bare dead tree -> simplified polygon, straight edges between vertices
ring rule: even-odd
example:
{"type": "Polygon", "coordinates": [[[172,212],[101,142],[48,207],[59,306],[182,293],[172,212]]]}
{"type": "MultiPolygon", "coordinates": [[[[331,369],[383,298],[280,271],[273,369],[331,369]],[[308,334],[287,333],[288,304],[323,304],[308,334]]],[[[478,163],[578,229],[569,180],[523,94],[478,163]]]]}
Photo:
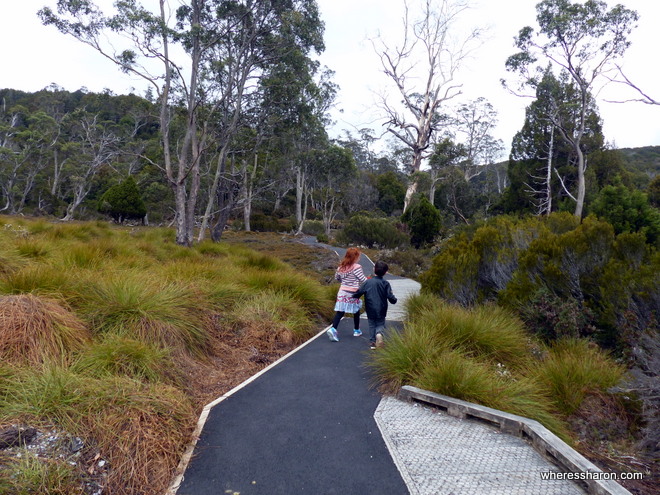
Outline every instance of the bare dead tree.
{"type": "MultiPolygon", "coordinates": [[[[399,45],[391,45],[381,38],[373,45],[381,61],[384,72],[396,88],[397,96],[394,100],[384,94],[380,96],[380,105],[385,114],[387,129],[412,151],[411,174],[419,171],[422,161],[431,156],[431,137],[435,131],[434,118],[442,104],[461,94],[461,85],[456,79],[458,70],[475,45],[481,34],[480,29],[475,29],[458,41],[451,35],[460,15],[470,7],[466,0],[444,0],[440,1],[422,0],[419,8],[411,9],[409,0],[404,0],[403,37],[399,45]],[[419,18],[412,18],[411,11],[420,13],[419,18]]],[[[404,203],[404,211],[409,206],[411,198],[417,188],[417,181],[413,179],[409,184],[404,203]]]]}
{"type": "Polygon", "coordinates": [[[534,176],[530,174],[532,180],[531,183],[525,183],[526,191],[534,197],[537,216],[546,215],[550,215],[552,208],[552,190],[551,183],[553,166],[552,168],[554,145],[554,126],[551,125],[550,134],[550,138],[548,146],[548,155],[546,159],[546,165],[542,170],[545,174],[541,176],[534,176]]]}

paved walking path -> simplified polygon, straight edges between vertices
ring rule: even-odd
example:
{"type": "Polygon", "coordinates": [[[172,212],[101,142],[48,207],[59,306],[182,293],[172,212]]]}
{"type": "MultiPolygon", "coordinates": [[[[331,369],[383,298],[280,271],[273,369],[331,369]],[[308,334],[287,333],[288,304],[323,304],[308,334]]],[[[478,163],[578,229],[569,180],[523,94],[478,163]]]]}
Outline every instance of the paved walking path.
{"type": "MultiPolygon", "coordinates": [[[[366,365],[370,351],[367,336],[352,337],[352,319],[344,318],[339,326],[340,343],[331,343],[323,332],[243,386],[218,399],[200,426],[201,433],[182,477],[176,480],[170,493],[181,495],[280,495],[302,494],[325,495],[400,495],[409,494],[450,495],[484,494],[567,495],[584,493],[569,481],[541,481],[540,471],[558,471],[523,440],[470,420],[461,420],[423,406],[381,396],[372,387],[373,378],[366,365]]],[[[407,295],[418,292],[420,285],[411,280],[393,277],[389,280],[400,303],[391,307],[388,317],[389,330],[401,329],[402,306],[407,295]]],[[[367,260],[363,260],[367,274],[371,271],[367,260]]]]}

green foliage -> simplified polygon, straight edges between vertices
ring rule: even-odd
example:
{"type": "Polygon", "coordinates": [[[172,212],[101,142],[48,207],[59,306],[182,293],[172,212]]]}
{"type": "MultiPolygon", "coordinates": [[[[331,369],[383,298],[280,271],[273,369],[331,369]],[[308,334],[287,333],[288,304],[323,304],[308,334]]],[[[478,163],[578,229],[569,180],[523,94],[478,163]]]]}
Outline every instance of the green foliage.
{"type": "Polygon", "coordinates": [[[147,212],[145,204],[141,197],[140,192],[133,177],[130,176],[119,184],[110,187],[102,196],[99,202],[99,211],[110,215],[116,222],[121,223],[126,219],[140,219],[144,217],[147,212]]]}
{"type": "Polygon", "coordinates": [[[393,275],[403,276],[417,280],[421,273],[428,269],[430,265],[430,256],[428,251],[411,248],[401,248],[397,249],[392,249],[380,250],[377,258],[389,264],[389,272],[393,275]]]}
{"type": "Polygon", "coordinates": [[[556,342],[550,350],[548,357],[535,367],[533,374],[547,390],[554,401],[555,407],[568,416],[577,410],[586,396],[590,393],[604,393],[608,389],[619,383],[624,374],[624,369],[601,351],[584,339],[564,339],[556,342]]]}
{"type": "Polygon", "coordinates": [[[320,234],[325,234],[325,228],[322,221],[318,220],[306,220],[303,225],[302,232],[308,235],[316,236],[320,234]]]}
{"type": "Polygon", "coordinates": [[[544,339],[549,341],[562,336],[579,336],[592,335],[603,345],[623,350],[648,329],[660,311],[660,255],[647,243],[642,233],[615,235],[611,224],[591,216],[580,222],[566,212],[542,219],[534,217],[515,221],[502,217],[471,230],[466,230],[445,242],[429,270],[420,277],[423,292],[466,305],[492,300],[520,312],[527,323],[544,339]],[[625,336],[624,328],[631,332],[625,336]]]}
{"type": "Polygon", "coordinates": [[[649,183],[647,190],[647,194],[649,201],[652,206],[656,208],[660,208],[660,173],[649,183]]]}
{"type": "Polygon", "coordinates": [[[403,210],[404,202],[406,191],[406,186],[397,174],[391,170],[377,176],[376,185],[378,192],[378,207],[388,215],[392,215],[396,210],[403,210]]]}
{"type": "Polygon", "coordinates": [[[496,293],[507,285],[518,266],[519,256],[539,234],[538,219],[533,217],[519,223],[507,217],[501,216],[475,229],[463,231],[444,244],[439,254],[434,258],[430,269],[420,277],[423,290],[437,294],[450,301],[454,301],[464,305],[470,305],[485,300],[492,299],[496,293]]]}
{"type": "Polygon", "coordinates": [[[547,343],[562,338],[569,338],[587,337],[593,334],[596,330],[594,326],[594,316],[592,310],[573,299],[562,299],[546,288],[541,288],[533,295],[529,301],[520,308],[520,314],[527,327],[535,334],[547,343]]]}
{"type": "Polygon", "coordinates": [[[291,231],[293,228],[291,222],[285,221],[281,221],[275,217],[258,212],[252,214],[250,218],[250,227],[252,231],[263,232],[284,232],[291,231]]]}
{"type": "Polygon", "coordinates": [[[365,215],[354,215],[348,222],[337,237],[338,242],[346,245],[350,244],[363,245],[371,248],[375,246],[390,248],[395,248],[406,245],[409,241],[409,237],[398,229],[394,222],[388,219],[370,217],[365,215]]]}
{"type": "Polygon", "coordinates": [[[439,212],[424,195],[415,204],[411,205],[402,217],[402,221],[408,225],[411,235],[411,243],[414,247],[419,248],[432,243],[440,231],[442,220],[439,212]]]}
{"type": "Polygon", "coordinates": [[[637,148],[624,148],[617,150],[622,156],[626,168],[631,175],[634,183],[636,187],[643,188],[649,185],[649,179],[654,177],[656,178],[660,176],[660,146],[646,146],[637,148]]]}
{"type": "Polygon", "coordinates": [[[643,192],[625,187],[619,179],[615,184],[604,187],[591,205],[591,211],[595,214],[611,223],[617,234],[624,233],[643,232],[651,245],[660,242],[660,211],[649,203],[648,197],[643,192]]]}

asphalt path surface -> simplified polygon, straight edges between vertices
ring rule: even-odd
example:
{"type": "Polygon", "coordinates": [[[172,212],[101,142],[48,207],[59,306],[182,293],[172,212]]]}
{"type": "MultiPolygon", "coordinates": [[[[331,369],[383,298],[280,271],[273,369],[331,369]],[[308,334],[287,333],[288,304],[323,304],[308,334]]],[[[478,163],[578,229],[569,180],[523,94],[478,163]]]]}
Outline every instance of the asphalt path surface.
{"type": "MultiPolygon", "coordinates": [[[[364,336],[352,337],[352,318],[344,318],[339,325],[340,342],[330,342],[324,333],[314,339],[287,358],[215,406],[210,412],[176,495],[216,495],[220,494],[261,495],[297,494],[348,495],[401,495],[409,492],[383,440],[373,415],[382,397],[373,389],[373,376],[365,365],[370,352],[366,320],[360,321],[364,336]]],[[[344,249],[317,243],[314,238],[306,238],[304,243],[334,250],[340,259],[345,253],[344,249]]],[[[362,254],[360,262],[367,276],[373,275],[373,263],[362,254]]],[[[400,328],[401,322],[387,322],[388,328],[400,328]]]]}
{"type": "MultiPolygon", "coordinates": [[[[409,493],[388,451],[373,417],[381,397],[370,385],[373,378],[365,365],[369,348],[368,337],[352,337],[352,319],[344,318],[339,326],[340,342],[333,343],[323,334],[214,407],[211,411],[177,495],[257,494],[272,495],[285,494],[400,495],[409,493]]],[[[397,327],[400,323],[388,322],[388,326],[397,327]]]]}

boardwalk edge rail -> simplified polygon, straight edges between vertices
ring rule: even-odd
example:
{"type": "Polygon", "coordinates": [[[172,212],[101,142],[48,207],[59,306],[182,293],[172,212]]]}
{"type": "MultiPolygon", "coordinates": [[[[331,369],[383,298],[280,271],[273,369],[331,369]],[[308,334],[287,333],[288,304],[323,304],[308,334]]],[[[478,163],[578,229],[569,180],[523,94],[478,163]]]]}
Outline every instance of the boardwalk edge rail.
{"type": "MultiPolygon", "coordinates": [[[[554,462],[566,472],[577,473],[599,473],[604,472],[569,446],[537,421],[476,404],[435,393],[411,386],[403,386],[398,393],[398,399],[413,402],[419,402],[432,405],[457,418],[478,420],[499,428],[504,433],[512,434],[527,440],[542,455],[554,462]]],[[[586,479],[574,480],[586,485],[587,490],[590,495],[632,495],[629,491],[613,480],[598,480],[588,476],[586,479]]]]}

